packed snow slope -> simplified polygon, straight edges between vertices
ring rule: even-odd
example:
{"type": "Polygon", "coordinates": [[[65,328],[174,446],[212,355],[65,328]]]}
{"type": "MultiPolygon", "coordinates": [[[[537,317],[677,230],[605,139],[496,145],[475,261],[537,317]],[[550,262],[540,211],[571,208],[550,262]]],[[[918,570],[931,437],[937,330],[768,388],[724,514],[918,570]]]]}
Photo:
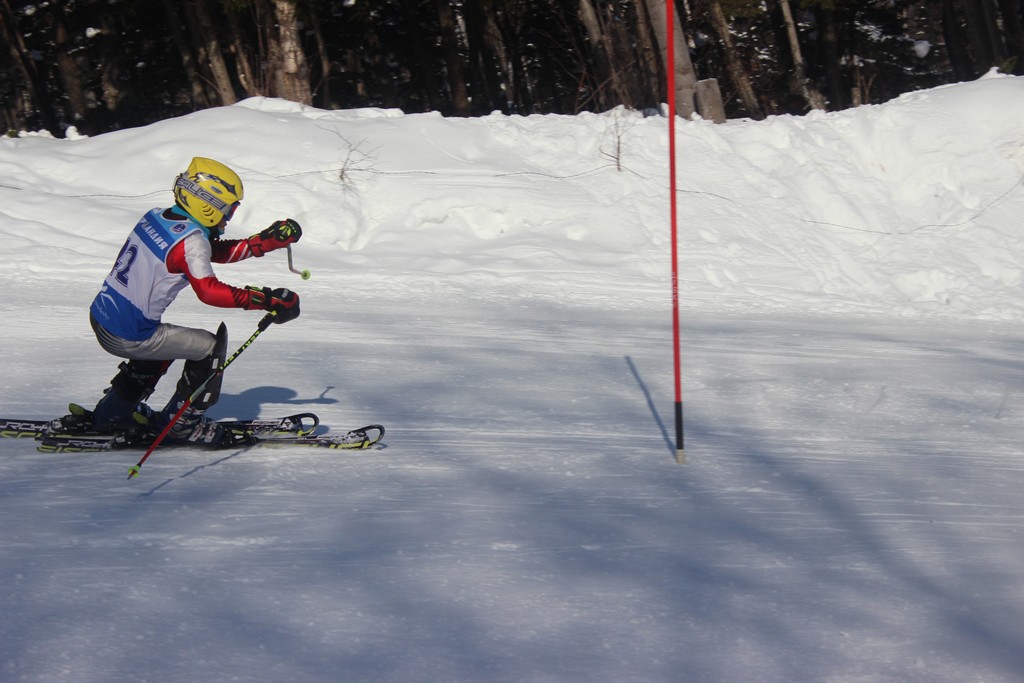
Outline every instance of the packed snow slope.
{"type": "MultiPolygon", "coordinates": [[[[622,110],[602,114],[456,119],[386,110],[324,111],[264,98],[92,138],[29,135],[0,139],[0,286],[5,295],[0,415],[50,419],[72,402],[94,403],[117,367],[92,338],[86,309],[139,215],[170,200],[170,185],[194,155],[221,159],[244,177],[246,197],[227,234],[241,238],[289,215],[305,227],[294,264],[313,273],[308,282],[289,272],[281,252],[216,269],[228,283],[292,287],[302,295],[302,317],[267,331],[230,367],[214,417],[269,416],[313,410],[332,431],[379,421],[387,426],[386,448],[356,455],[286,448],[159,450],[130,482],[126,470],[141,454],[43,455],[28,440],[0,439],[0,681],[212,681],[793,683],[1018,683],[1024,679],[1024,464],[1022,455],[1024,357],[1021,217],[1024,213],[1024,79],[994,75],[843,112],[723,123],[679,121],[679,244],[688,463],[674,462],[667,121],[622,110]]],[[[225,320],[237,345],[256,327],[257,313],[204,307],[186,290],[168,312],[167,321],[210,328],[225,320]]],[[[166,402],[175,378],[169,375],[151,401],[166,402]]]]}

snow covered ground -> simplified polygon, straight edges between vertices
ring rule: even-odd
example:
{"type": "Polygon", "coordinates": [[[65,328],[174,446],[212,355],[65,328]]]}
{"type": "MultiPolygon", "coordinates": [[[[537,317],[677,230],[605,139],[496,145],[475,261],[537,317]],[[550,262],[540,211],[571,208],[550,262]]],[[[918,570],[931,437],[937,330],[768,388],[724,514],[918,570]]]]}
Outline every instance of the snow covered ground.
{"type": "MultiPolygon", "coordinates": [[[[1020,216],[1024,207],[1024,79],[994,76],[844,112],[714,124],[680,121],[680,210],[687,465],[674,463],[666,121],[623,111],[594,115],[453,119],[380,110],[328,112],[262,99],[94,138],[63,140],[34,136],[0,140],[0,286],[5,294],[0,415],[49,419],[72,401],[93,403],[117,367],[92,339],[85,310],[139,214],[169,201],[169,185],[194,154],[221,159],[242,173],[247,197],[227,234],[243,237],[286,215],[305,226],[294,258],[314,276],[303,283],[279,254],[217,269],[228,283],[294,287],[302,296],[303,316],[266,332],[228,371],[217,417],[269,416],[313,409],[335,430],[377,421],[387,424],[386,448],[358,455],[275,448],[158,451],[131,482],[125,476],[140,454],[43,455],[28,441],[0,440],[0,681],[41,681],[649,682],[1008,683],[1024,681],[1024,461],[1018,444],[1024,422],[1024,346],[1020,216]]],[[[256,327],[256,313],[206,308],[185,291],[169,312],[170,321],[211,328],[224,319],[237,345],[256,327]]],[[[167,379],[152,400],[167,400],[173,381],[167,379]]]]}

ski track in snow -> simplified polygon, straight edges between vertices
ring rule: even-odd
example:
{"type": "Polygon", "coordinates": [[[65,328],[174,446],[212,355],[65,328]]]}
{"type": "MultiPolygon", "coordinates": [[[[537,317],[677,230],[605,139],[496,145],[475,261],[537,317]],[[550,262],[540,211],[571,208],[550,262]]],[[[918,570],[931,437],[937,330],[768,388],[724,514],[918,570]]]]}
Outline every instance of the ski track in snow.
{"type": "Polygon", "coordinates": [[[1013,358],[1023,339],[995,323],[981,330],[881,322],[690,315],[686,326],[689,465],[675,465],[665,401],[648,401],[671,390],[663,312],[527,311],[499,322],[481,305],[461,304],[458,320],[385,303],[345,307],[362,322],[359,331],[336,344],[313,341],[288,354],[280,351],[302,336],[299,326],[272,328],[261,345],[278,336],[275,375],[289,385],[261,384],[260,356],[240,357],[218,409],[224,415],[315,409],[336,428],[373,417],[389,425],[387,449],[349,454],[257,448],[230,452],[158,451],[137,483],[122,480],[134,454],[55,456],[32,453],[27,442],[3,441],[3,546],[4,660],[11,680],[111,680],[155,669],[163,680],[215,679],[279,680],[285,675],[316,680],[668,680],[1012,681],[1024,665],[1016,629],[1024,595],[1017,569],[1023,559],[1020,487],[1024,476],[1014,440],[1024,415],[1011,394],[1021,379],[1013,358]]]}

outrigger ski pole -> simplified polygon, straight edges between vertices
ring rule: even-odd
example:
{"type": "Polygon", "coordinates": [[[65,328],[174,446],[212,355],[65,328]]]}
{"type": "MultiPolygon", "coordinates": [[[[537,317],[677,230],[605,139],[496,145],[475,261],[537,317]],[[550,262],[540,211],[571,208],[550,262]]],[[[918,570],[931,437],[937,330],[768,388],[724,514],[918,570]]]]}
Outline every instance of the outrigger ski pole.
{"type": "Polygon", "coordinates": [[[237,351],[225,360],[220,367],[211,374],[185,401],[181,407],[159,434],[139,461],[129,469],[128,478],[129,480],[139,475],[140,468],[163,440],[177,421],[197,397],[201,395],[209,383],[220,374],[255,341],[258,336],[272,323],[276,313],[271,311],[261,319],[255,332],[239,347],[237,351]]]}
{"type": "Polygon", "coordinates": [[[298,269],[294,267],[291,247],[290,243],[287,247],[287,259],[289,270],[294,273],[299,274],[302,280],[309,280],[311,276],[309,269],[298,269]]]}

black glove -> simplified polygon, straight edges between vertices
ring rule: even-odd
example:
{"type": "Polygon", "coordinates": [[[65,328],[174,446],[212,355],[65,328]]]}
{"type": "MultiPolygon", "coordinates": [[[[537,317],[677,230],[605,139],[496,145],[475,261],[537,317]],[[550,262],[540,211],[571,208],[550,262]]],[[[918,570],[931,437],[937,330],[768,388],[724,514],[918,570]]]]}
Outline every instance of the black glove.
{"type": "Polygon", "coordinates": [[[259,233],[248,238],[247,243],[253,255],[259,257],[273,250],[284,248],[300,239],[302,234],[301,226],[292,218],[277,221],[259,233]]]}
{"type": "Polygon", "coordinates": [[[274,313],[274,323],[281,324],[292,320],[298,317],[300,313],[299,294],[284,288],[271,289],[267,287],[260,288],[252,286],[246,288],[250,296],[248,310],[259,309],[274,313]]]}

